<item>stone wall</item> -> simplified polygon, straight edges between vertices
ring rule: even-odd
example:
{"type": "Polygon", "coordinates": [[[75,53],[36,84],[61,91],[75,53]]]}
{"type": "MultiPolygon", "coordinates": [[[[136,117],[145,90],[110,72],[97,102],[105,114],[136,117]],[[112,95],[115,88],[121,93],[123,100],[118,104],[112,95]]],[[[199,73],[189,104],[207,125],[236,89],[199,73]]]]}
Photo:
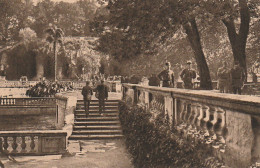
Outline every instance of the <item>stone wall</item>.
{"type": "Polygon", "coordinates": [[[67,133],[68,137],[72,134],[72,132],[74,121],[74,111],[76,107],[77,99],[77,97],[75,96],[68,96],[65,94],[57,94],[55,95],[57,106],[56,122],[56,129],[62,129],[68,132],[67,133]]]}
{"type": "Polygon", "coordinates": [[[174,126],[184,138],[192,139],[192,142],[197,142],[199,141],[212,149],[217,157],[231,167],[248,167],[249,165],[260,161],[260,152],[259,148],[260,144],[260,134],[259,130],[260,126],[260,97],[226,94],[209,91],[205,91],[170,88],[163,88],[130,84],[123,84],[123,99],[129,103],[139,104],[147,108],[155,108],[165,113],[169,120],[170,124],[174,125],[174,126]]]}

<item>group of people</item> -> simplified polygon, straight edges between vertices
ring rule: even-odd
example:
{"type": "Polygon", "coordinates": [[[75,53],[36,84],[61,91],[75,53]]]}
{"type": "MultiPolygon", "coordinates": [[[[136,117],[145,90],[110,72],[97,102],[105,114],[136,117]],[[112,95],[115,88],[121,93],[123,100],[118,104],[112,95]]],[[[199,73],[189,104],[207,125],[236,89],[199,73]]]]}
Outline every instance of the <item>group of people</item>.
{"type": "Polygon", "coordinates": [[[223,63],[222,67],[219,68],[217,73],[218,79],[218,87],[221,93],[228,93],[241,94],[243,85],[244,85],[246,75],[243,69],[239,64],[239,62],[235,61],[233,68],[229,69],[226,62],[223,63]]]}
{"type": "MultiPolygon", "coordinates": [[[[162,82],[162,87],[174,87],[175,82],[174,73],[171,69],[171,65],[170,62],[166,62],[165,65],[165,69],[156,76],[154,73],[149,79],[149,85],[152,86],[160,86],[161,80],[162,82]]],[[[181,71],[180,78],[182,79],[183,83],[183,87],[186,89],[192,89],[193,87],[193,81],[196,77],[196,71],[191,68],[192,61],[188,61],[186,65],[186,68],[181,71]]]]}
{"type": "Polygon", "coordinates": [[[26,95],[30,97],[52,97],[57,93],[61,92],[62,91],[73,90],[73,86],[67,83],[65,83],[53,82],[44,80],[38,83],[34,86],[30,86],[30,88],[26,91],[26,95]]]}
{"type": "Polygon", "coordinates": [[[108,87],[104,84],[104,80],[102,80],[101,79],[100,84],[98,84],[96,88],[92,88],[89,81],[86,81],[86,86],[83,87],[81,92],[83,96],[85,112],[87,117],[89,116],[89,111],[90,103],[92,99],[93,92],[95,91],[95,96],[98,100],[99,104],[99,112],[101,116],[104,111],[105,111],[105,100],[109,99],[108,98],[108,87]]]}
{"type": "MultiPolygon", "coordinates": [[[[233,68],[229,69],[226,62],[223,63],[222,67],[219,68],[217,73],[218,79],[218,87],[221,93],[228,93],[241,94],[242,86],[244,85],[245,77],[245,73],[243,69],[239,64],[239,62],[235,61],[233,68]]],[[[149,79],[149,85],[152,86],[160,86],[160,85],[162,81],[162,87],[174,87],[175,82],[174,84],[175,79],[174,77],[174,73],[171,69],[171,65],[170,62],[166,62],[165,65],[165,69],[157,75],[153,74],[149,79]]],[[[194,87],[194,80],[197,78],[199,81],[199,77],[197,77],[196,72],[196,71],[191,68],[192,62],[188,61],[186,65],[186,68],[182,70],[181,74],[180,72],[180,77],[183,82],[183,88],[188,89],[193,89],[194,87]]]]}

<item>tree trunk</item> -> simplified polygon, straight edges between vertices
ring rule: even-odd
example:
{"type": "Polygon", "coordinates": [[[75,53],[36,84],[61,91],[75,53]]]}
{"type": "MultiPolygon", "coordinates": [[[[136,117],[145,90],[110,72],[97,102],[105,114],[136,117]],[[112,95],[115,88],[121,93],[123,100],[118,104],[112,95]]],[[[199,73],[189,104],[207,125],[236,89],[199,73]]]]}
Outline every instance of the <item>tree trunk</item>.
{"type": "Polygon", "coordinates": [[[200,88],[206,90],[212,90],[212,86],[210,74],[209,70],[201,44],[200,37],[197,26],[195,18],[191,20],[186,24],[184,25],[183,26],[185,30],[189,41],[193,50],[195,58],[199,72],[200,78],[200,88]]]}
{"type": "Polygon", "coordinates": [[[227,31],[233,53],[234,61],[238,61],[240,65],[244,70],[246,73],[246,77],[247,75],[246,56],[245,49],[246,51],[246,44],[249,31],[250,15],[246,0],[239,0],[240,14],[241,23],[240,24],[239,32],[237,34],[235,25],[233,17],[232,16],[228,19],[224,19],[222,20],[227,29],[227,31]]]}
{"type": "Polygon", "coordinates": [[[54,80],[57,81],[57,58],[56,45],[56,41],[53,42],[54,58],[54,69],[55,67],[54,72],[54,80]]]}
{"type": "Polygon", "coordinates": [[[36,58],[36,76],[32,79],[37,80],[38,80],[44,76],[44,70],[43,59],[43,55],[38,52],[36,58]]]}

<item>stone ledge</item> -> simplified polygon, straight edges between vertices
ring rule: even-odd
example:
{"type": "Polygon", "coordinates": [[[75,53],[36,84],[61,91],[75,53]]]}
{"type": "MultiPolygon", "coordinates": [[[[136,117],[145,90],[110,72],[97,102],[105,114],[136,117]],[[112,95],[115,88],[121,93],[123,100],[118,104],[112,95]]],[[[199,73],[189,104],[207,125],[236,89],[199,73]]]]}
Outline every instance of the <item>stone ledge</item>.
{"type": "Polygon", "coordinates": [[[67,136],[67,131],[57,130],[32,130],[28,131],[0,131],[0,136],[10,136],[25,135],[35,135],[48,136],[52,135],[59,136],[67,136]]]}
{"type": "Polygon", "coordinates": [[[193,101],[197,101],[201,102],[218,106],[223,106],[232,109],[238,110],[242,112],[259,115],[260,113],[260,97],[245,95],[240,95],[221,93],[217,93],[212,91],[204,90],[192,90],[186,89],[170,88],[166,88],[150,86],[144,86],[133,84],[123,84],[124,87],[130,88],[134,88],[136,87],[137,89],[149,92],[157,93],[158,94],[163,95],[171,93],[172,97],[177,98],[179,98],[193,101]]]}

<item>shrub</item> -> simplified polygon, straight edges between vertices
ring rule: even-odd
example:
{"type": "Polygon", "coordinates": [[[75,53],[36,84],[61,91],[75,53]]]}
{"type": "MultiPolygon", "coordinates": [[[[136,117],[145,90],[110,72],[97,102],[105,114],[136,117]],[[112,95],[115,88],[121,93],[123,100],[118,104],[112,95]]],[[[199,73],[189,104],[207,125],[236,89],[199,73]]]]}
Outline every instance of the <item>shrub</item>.
{"type": "Polygon", "coordinates": [[[219,167],[221,166],[214,157],[209,157],[208,153],[211,151],[204,151],[209,148],[205,148],[205,145],[201,144],[193,145],[196,143],[191,143],[181,138],[177,134],[175,130],[170,128],[167,119],[163,113],[158,114],[155,119],[151,120],[152,115],[149,111],[144,108],[136,106],[130,107],[125,104],[126,103],[120,102],[120,120],[122,125],[123,133],[125,137],[126,142],[126,146],[129,152],[133,158],[133,163],[135,167],[140,168],[154,168],[189,167],[197,168],[206,167],[219,167]]]}

